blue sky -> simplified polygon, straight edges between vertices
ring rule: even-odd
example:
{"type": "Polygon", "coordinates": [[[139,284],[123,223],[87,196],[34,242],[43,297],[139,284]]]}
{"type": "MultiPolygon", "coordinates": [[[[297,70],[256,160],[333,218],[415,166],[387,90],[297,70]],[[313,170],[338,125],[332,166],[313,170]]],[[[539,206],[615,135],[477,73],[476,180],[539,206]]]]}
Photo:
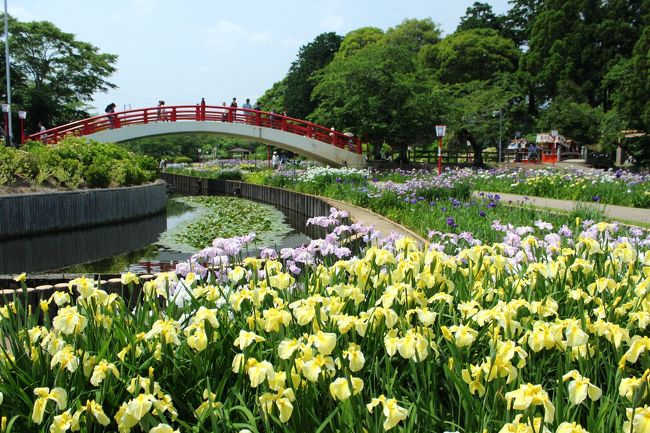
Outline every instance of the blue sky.
{"type": "MultiPolygon", "coordinates": [[[[22,21],[50,21],[66,32],[75,34],[78,40],[91,43],[104,52],[118,54],[117,71],[109,80],[119,87],[105,94],[96,94],[93,105],[99,113],[109,102],[116,102],[118,109],[154,106],[159,99],[164,99],[168,105],[197,103],[204,96],[209,105],[218,105],[235,97],[242,102],[249,97],[252,102],[275,82],[283,78],[301,46],[310,42],[320,33],[332,31],[341,35],[363,26],[374,26],[385,30],[409,18],[431,18],[440,25],[445,34],[453,32],[465,10],[475,0],[277,0],[273,1],[257,0],[115,0],[109,1],[79,0],[8,0],[8,12],[22,21]]],[[[508,8],[507,0],[488,0],[496,13],[504,13],[508,8]]]]}

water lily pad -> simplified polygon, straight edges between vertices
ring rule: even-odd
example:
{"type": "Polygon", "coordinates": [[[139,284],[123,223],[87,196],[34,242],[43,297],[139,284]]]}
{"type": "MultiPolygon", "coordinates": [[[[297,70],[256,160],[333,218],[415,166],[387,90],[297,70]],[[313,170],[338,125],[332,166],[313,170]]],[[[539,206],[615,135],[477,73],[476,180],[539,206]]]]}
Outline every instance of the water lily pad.
{"type": "Polygon", "coordinates": [[[256,233],[257,237],[254,244],[258,246],[272,246],[279,243],[284,236],[293,230],[286,222],[284,214],[272,206],[261,204],[240,198],[217,196],[199,196],[197,197],[185,197],[172,199],[196,209],[195,217],[190,221],[185,221],[165,233],[159,240],[159,244],[174,250],[191,252],[205,247],[211,244],[212,240],[218,237],[233,237],[245,235],[252,232],[256,233]]]}

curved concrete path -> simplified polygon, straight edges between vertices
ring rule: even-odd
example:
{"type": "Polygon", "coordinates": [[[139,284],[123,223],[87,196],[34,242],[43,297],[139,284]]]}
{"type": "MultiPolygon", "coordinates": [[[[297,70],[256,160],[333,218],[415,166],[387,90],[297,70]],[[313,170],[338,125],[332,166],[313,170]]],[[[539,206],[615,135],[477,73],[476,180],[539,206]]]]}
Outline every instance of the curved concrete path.
{"type": "MultiPolygon", "coordinates": [[[[628,223],[636,223],[646,225],[650,225],[650,209],[635,208],[613,205],[578,201],[564,200],[504,193],[486,192],[482,194],[498,194],[502,201],[520,202],[534,206],[534,207],[565,211],[569,212],[574,210],[577,204],[588,207],[593,207],[604,212],[606,217],[628,223]]],[[[472,196],[479,197],[480,191],[475,191],[472,196]]]]}
{"type": "Polygon", "coordinates": [[[380,232],[380,237],[386,237],[393,233],[398,233],[404,236],[408,236],[413,238],[423,246],[429,244],[426,240],[418,234],[402,225],[392,221],[367,209],[348,203],[321,196],[320,198],[339,210],[343,210],[348,211],[353,222],[361,222],[366,225],[373,225],[374,229],[380,232]]]}

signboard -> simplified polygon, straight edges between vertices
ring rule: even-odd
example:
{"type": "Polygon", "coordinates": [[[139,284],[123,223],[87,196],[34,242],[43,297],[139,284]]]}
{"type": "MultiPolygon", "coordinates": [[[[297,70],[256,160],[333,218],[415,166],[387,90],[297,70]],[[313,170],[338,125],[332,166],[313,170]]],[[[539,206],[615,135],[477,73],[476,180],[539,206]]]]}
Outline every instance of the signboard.
{"type": "Polygon", "coordinates": [[[436,136],[440,137],[444,137],[446,130],[446,125],[436,125],[436,136]]]}

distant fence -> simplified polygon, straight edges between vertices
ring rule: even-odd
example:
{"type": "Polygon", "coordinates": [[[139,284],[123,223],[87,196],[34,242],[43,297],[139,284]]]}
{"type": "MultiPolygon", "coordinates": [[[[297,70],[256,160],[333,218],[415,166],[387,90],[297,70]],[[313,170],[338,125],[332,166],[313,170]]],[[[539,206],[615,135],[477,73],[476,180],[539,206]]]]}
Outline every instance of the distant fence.
{"type": "MultiPolygon", "coordinates": [[[[558,162],[558,155],[555,151],[539,150],[538,159],[532,160],[526,150],[513,150],[509,149],[501,152],[501,163],[543,163],[550,164],[558,162]]],[[[442,151],[442,165],[472,165],[475,161],[474,151],[442,151]]],[[[411,163],[416,163],[437,164],[438,158],[438,150],[413,149],[408,152],[408,158],[411,163]]],[[[607,168],[614,165],[614,155],[610,153],[587,152],[587,164],[597,167],[607,168]]],[[[497,151],[484,151],[482,154],[483,163],[497,163],[499,156],[497,151]]],[[[561,162],[570,159],[580,159],[584,158],[584,154],[580,152],[562,152],[559,156],[561,162]]]]}
{"type": "MultiPolygon", "coordinates": [[[[472,165],[476,159],[473,151],[444,151],[441,153],[442,159],[442,163],[445,165],[472,165]]],[[[413,149],[408,152],[408,157],[410,162],[415,163],[437,164],[438,158],[438,150],[413,149]]],[[[496,162],[498,158],[497,152],[485,151],[487,152],[482,152],[483,162],[496,162]]]]}
{"type": "Polygon", "coordinates": [[[166,184],[160,181],[150,184],[137,186],[101,189],[93,189],[59,192],[20,194],[0,196],[0,239],[5,239],[93,226],[141,218],[161,212],[166,208],[166,184]]]}

